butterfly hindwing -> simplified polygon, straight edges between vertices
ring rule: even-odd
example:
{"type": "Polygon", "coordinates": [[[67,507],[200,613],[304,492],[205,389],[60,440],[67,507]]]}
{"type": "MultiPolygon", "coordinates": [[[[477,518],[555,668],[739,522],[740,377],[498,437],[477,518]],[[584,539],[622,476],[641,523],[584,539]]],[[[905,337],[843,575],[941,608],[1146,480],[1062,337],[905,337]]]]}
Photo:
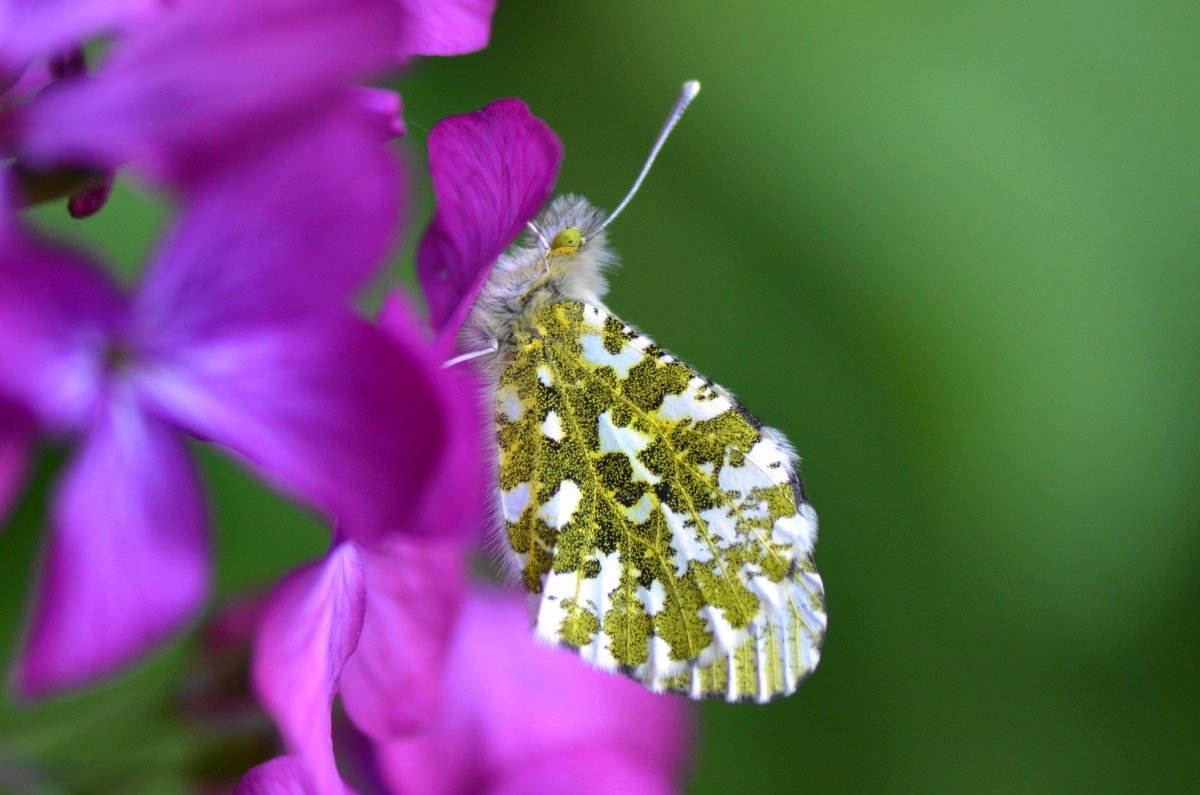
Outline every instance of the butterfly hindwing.
{"type": "Polygon", "coordinates": [[[562,300],[538,311],[527,329],[518,329],[517,353],[501,377],[497,398],[501,501],[509,545],[517,557],[525,584],[538,598],[536,632],[543,640],[573,649],[591,664],[635,677],[653,689],[683,692],[692,697],[765,700],[790,693],[816,665],[826,623],[821,580],[811,562],[817,517],[804,499],[791,448],[779,434],[763,426],[728,394],[597,305],[562,300]]]}

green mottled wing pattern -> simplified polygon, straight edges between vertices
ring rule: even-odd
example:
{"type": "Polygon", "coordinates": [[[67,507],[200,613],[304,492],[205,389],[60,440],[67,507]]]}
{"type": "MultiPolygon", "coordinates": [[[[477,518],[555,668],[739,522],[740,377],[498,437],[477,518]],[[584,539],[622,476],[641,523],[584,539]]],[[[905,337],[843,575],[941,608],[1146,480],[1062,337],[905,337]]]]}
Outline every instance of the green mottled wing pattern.
{"type": "Polygon", "coordinates": [[[817,527],[816,512],[805,502],[792,451],[781,435],[765,427],[725,392],[599,306],[565,300],[545,307],[518,333],[517,353],[502,375],[496,402],[501,506],[508,540],[528,589],[538,597],[536,634],[545,641],[570,648],[592,664],[637,678],[655,691],[682,692],[694,698],[765,701],[790,693],[817,664],[826,624],[822,583],[811,558],[817,527]]]}

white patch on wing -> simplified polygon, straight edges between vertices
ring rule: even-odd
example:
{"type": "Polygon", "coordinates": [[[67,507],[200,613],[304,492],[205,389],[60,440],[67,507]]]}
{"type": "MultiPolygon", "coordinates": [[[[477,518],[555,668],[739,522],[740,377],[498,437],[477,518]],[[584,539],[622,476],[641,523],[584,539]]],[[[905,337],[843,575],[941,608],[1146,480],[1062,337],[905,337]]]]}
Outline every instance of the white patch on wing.
{"type": "Polygon", "coordinates": [[[721,467],[718,476],[718,487],[723,491],[728,493],[732,492],[744,497],[749,495],[753,488],[764,488],[775,485],[761,470],[747,462],[744,466],[737,467],[727,464],[721,467]]]}
{"type": "Polygon", "coordinates": [[[800,514],[803,518],[807,526],[808,532],[804,538],[806,538],[806,545],[803,552],[807,555],[811,553],[816,541],[818,530],[818,518],[814,508],[809,503],[802,503],[799,508],[800,514]]]}
{"type": "Polygon", "coordinates": [[[517,522],[531,502],[531,491],[529,483],[522,483],[509,492],[501,492],[501,501],[503,516],[507,522],[517,522]]]}
{"type": "Polygon", "coordinates": [[[624,379],[628,376],[629,369],[644,359],[644,354],[630,346],[623,346],[618,354],[611,354],[604,348],[602,339],[600,335],[593,334],[581,337],[584,359],[595,366],[609,366],[615,370],[619,378],[624,379]]]}
{"type": "Polygon", "coordinates": [[[623,508],[626,517],[636,524],[640,524],[646,521],[650,516],[654,509],[654,502],[649,493],[644,493],[637,503],[632,506],[623,508]]]}
{"type": "Polygon", "coordinates": [[[720,395],[704,400],[699,398],[697,388],[704,385],[702,380],[693,377],[684,393],[680,395],[667,394],[664,398],[662,404],[656,411],[657,415],[667,420],[676,420],[691,419],[697,421],[710,420],[732,408],[732,404],[720,395]]]}
{"type": "Polygon", "coordinates": [[[699,563],[705,563],[712,559],[712,552],[707,543],[698,537],[697,528],[685,526],[684,521],[690,517],[675,513],[664,503],[661,508],[668,526],[672,532],[672,545],[677,551],[677,558],[676,562],[677,576],[681,577],[685,575],[689,562],[694,560],[699,563]]]}
{"type": "Polygon", "coordinates": [[[656,635],[650,638],[648,649],[648,658],[641,668],[641,675],[644,681],[650,683],[652,687],[663,678],[674,675],[679,671],[680,664],[670,658],[670,644],[664,639],[656,635]]]}
{"type": "Polygon", "coordinates": [[[789,473],[784,466],[771,466],[776,463],[783,464],[789,460],[785,451],[772,440],[764,437],[759,439],[745,457],[745,462],[741,467],[723,466],[718,477],[718,486],[724,491],[735,491],[744,496],[748,495],[753,488],[766,488],[784,483],[789,480],[789,473]]]}
{"type": "Polygon", "coordinates": [[[561,441],[564,436],[564,430],[558,413],[554,410],[550,410],[547,415],[541,426],[542,433],[548,438],[555,441],[561,441]]]}
{"type": "Polygon", "coordinates": [[[583,318],[586,324],[593,326],[603,327],[607,314],[594,305],[587,303],[583,303],[583,318]]]}
{"type": "Polygon", "coordinates": [[[736,523],[736,517],[730,515],[730,509],[725,507],[715,507],[700,512],[700,518],[704,520],[709,537],[719,549],[724,550],[739,541],[736,523]]]}
{"type": "Polygon", "coordinates": [[[652,581],[650,588],[638,587],[637,594],[641,601],[646,612],[649,616],[653,616],[663,611],[665,607],[665,600],[666,596],[664,587],[661,581],[657,579],[652,581]]]}
{"type": "Polygon", "coordinates": [[[515,387],[510,385],[506,385],[501,387],[497,394],[497,407],[502,414],[510,421],[517,421],[524,415],[525,407],[523,403],[518,396],[515,387]]]}
{"type": "Polygon", "coordinates": [[[766,471],[772,473],[780,473],[772,478],[776,483],[785,481],[788,476],[786,470],[790,468],[790,456],[784,448],[773,440],[764,435],[753,447],[747,455],[749,460],[766,471]]]}
{"type": "Polygon", "coordinates": [[[724,616],[724,612],[721,608],[706,606],[700,610],[701,617],[705,619],[718,649],[728,652],[736,649],[745,633],[734,628],[724,616]]]}
{"type": "Polygon", "coordinates": [[[747,583],[748,590],[758,596],[768,613],[776,613],[782,610],[784,605],[784,599],[783,584],[775,582],[764,576],[757,576],[750,579],[747,583]]]}
{"type": "Polygon", "coordinates": [[[651,438],[629,427],[618,427],[613,423],[611,410],[607,410],[597,418],[597,427],[601,454],[616,452],[625,454],[631,463],[633,480],[639,480],[651,484],[657,483],[662,479],[650,471],[636,456],[650,444],[651,438]]]}
{"type": "Polygon", "coordinates": [[[540,510],[537,514],[553,529],[561,529],[573,516],[579,504],[582,495],[579,486],[573,481],[568,479],[562,481],[556,493],[540,510]]]}
{"type": "Polygon", "coordinates": [[[779,517],[774,524],[774,536],[779,542],[789,544],[802,555],[806,555],[811,549],[814,541],[811,526],[801,514],[788,517],[779,517]]]}

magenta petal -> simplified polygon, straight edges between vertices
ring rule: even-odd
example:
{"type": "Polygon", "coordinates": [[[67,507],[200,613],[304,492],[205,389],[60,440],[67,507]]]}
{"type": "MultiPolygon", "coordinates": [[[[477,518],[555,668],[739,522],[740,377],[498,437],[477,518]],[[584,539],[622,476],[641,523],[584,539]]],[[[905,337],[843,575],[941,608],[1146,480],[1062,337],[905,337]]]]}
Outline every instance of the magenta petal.
{"type": "MultiPolygon", "coordinates": [[[[429,478],[423,490],[425,523],[439,528],[441,537],[466,538],[482,541],[484,528],[490,526],[489,508],[493,503],[491,459],[482,442],[490,432],[490,414],[480,403],[486,393],[468,367],[438,369],[440,402],[448,418],[438,460],[429,461],[429,478]]],[[[379,320],[379,326],[401,346],[423,337],[403,296],[395,292],[386,299],[379,320]]]]}
{"type": "Polygon", "coordinates": [[[18,124],[19,147],[28,158],[42,164],[84,164],[107,169],[133,159],[161,177],[237,146],[241,139],[269,137],[298,117],[324,106],[329,95],[355,79],[373,74],[393,59],[397,13],[391,0],[177,0],[168,11],[145,22],[117,44],[110,60],[94,79],[61,85],[23,110],[18,124]]]}
{"type": "Polygon", "coordinates": [[[434,719],[440,707],[441,676],[460,605],[465,594],[465,577],[462,548],[455,544],[395,543],[385,550],[374,551],[362,550],[368,589],[366,618],[358,648],[347,664],[341,678],[341,699],[348,715],[359,729],[376,740],[387,740],[402,733],[414,731],[434,719]]]}
{"type": "Polygon", "coordinates": [[[678,772],[648,760],[604,748],[598,750],[586,749],[571,750],[545,758],[531,760],[507,772],[486,795],[556,795],[567,792],[577,795],[608,795],[615,792],[624,795],[674,795],[680,791],[680,777],[678,772]]]}
{"type": "Polygon", "coordinates": [[[430,171],[437,202],[437,212],[417,251],[417,271],[430,311],[430,321],[437,334],[439,351],[448,351],[498,257],[522,234],[526,223],[535,216],[552,194],[562,154],[561,144],[551,130],[518,99],[501,100],[476,113],[445,119],[432,130],[428,138],[430,171]]]}
{"type": "MultiPolygon", "coordinates": [[[[248,771],[239,782],[234,791],[234,795],[332,795],[316,789],[303,759],[297,756],[285,756],[271,760],[248,771]]],[[[355,795],[354,790],[343,784],[340,789],[333,791],[337,795],[355,795]]]]}
{"type": "Polygon", "coordinates": [[[255,150],[194,182],[185,193],[181,215],[150,270],[137,301],[138,338],[145,347],[172,349],[256,324],[295,320],[310,314],[346,306],[352,292],[381,264],[397,227],[399,184],[397,164],[360,108],[344,99],[337,111],[327,115],[323,122],[264,149],[255,150]]]}
{"type": "Polygon", "coordinates": [[[16,676],[21,692],[36,697],[56,689],[80,685],[120,668],[181,627],[202,605],[209,585],[209,565],[204,504],[199,484],[183,442],[170,429],[142,413],[131,398],[117,399],[99,408],[88,436],[65,474],[53,504],[51,528],[30,635],[16,676]]]}
{"type": "MultiPolygon", "coordinates": [[[[355,649],[363,625],[366,595],[362,562],[355,544],[348,542],[335,547],[325,559],[295,571],[274,589],[254,643],[251,678],[260,702],[277,724],[288,750],[301,758],[316,793],[336,793],[342,787],[333,755],[330,714],[342,668],[355,649]]],[[[294,765],[279,765],[293,771],[294,765]]]]}
{"type": "Polygon", "coordinates": [[[267,478],[291,494],[337,519],[347,536],[372,542],[392,530],[432,534],[443,532],[442,522],[425,524],[424,505],[424,486],[440,459],[451,424],[464,421],[447,413],[442,393],[453,386],[417,339],[404,348],[378,329],[346,314],[318,318],[295,328],[268,328],[195,346],[144,377],[143,386],[163,410],[197,434],[245,456],[267,478]]]}
{"type": "Polygon", "coordinates": [[[0,527],[2,527],[7,515],[23,485],[30,461],[33,441],[33,430],[31,422],[24,412],[0,399],[0,527]]]}
{"type": "Polygon", "coordinates": [[[596,671],[572,655],[534,644],[524,600],[512,595],[488,592],[470,597],[462,615],[443,681],[444,706],[435,724],[416,737],[378,745],[377,759],[381,774],[395,791],[431,795],[455,795],[482,792],[518,792],[530,780],[520,771],[536,767],[543,778],[562,782],[580,764],[579,773],[602,775],[594,768],[601,764],[618,768],[607,781],[623,783],[611,792],[659,792],[664,781],[678,788],[687,760],[689,725],[687,702],[679,698],[652,694],[633,681],[596,671]]]}
{"type": "Polygon", "coordinates": [[[73,253],[47,246],[24,235],[11,218],[0,219],[0,323],[0,391],[27,408],[48,425],[80,425],[95,399],[106,347],[123,322],[126,309],[123,297],[100,271],[73,253]]]}
{"type": "Polygon", "coordinates": [[[464,54],[484,48],[489,40],[492,16],[496,5],[495,0],[395,0],[402,16],[400,23],[401,39],[398,49],[400,59],[405,60],[412,55],[433,55],[446,56],[464,54]]]}
{"type": "Polygon", "coordinates": [[[99,33],[116,29],[164,6],[164,0],[6,0],[4,9],[0,11],[0,64],[20,65],[40,55],[52,55],[58,50],[79,44],[86,38],[99,33]]]}
{"type": "Polygon", "coordinates": [[[321,795],[313,789],[309,774],[303,759],[297,756],[286,756],[273,759],[248,771],[239,782],[234,791],[234,795],[321,795]]]}
{"type": "Polygon", "coordinates": [[[350,100],[360,108],[371,127],[377,131],[381,141],[385,141],[404,136],[406,131],[403,119],[403,104],[399,94],[389,90],[356,86],[348,89],[350,100]]]}

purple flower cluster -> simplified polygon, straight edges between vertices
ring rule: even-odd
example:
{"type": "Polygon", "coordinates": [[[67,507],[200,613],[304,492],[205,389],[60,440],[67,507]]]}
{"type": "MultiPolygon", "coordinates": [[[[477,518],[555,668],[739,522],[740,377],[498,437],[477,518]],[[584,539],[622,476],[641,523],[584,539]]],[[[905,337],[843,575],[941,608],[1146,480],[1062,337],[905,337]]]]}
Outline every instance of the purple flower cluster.
{"type": "Polygon", "coordinates": [[[0,148],[8,164],[0,180],[0,522],[17,497],[38,438],[67,439],[75,445],[46,510],[49,533],[14,683],[27,698],[88,684],[129,664],[191,622],[207,601],[211,579],[206,503],[188,446],[197,442],[220,446],[275,488],[326,516],[335,530],[329,554],[283,579],[267,598],[254,636],[251,678],[256,696],[279,728],[285,754],[248,772],[238,793],[345,793],[330,731],[335,698],[367,744],[377,789],[394,793],[669,792],[677,785],[687,754],[688,718],[682,704],[589,669],[572,657],[533,646],[521,598],[469,583],[464,564],[485,519],[489,473],[475,386],[468,375],[441,366],[493,263],[549,198],[562,150],[552,132],[515,99],[440,124],[430,135],[430,164],[439,210],[417,256],[433,334],[395,296],[373,324],[354,312],[355,293],[379,270],[399,232],[403,172],[386,142],[403,131],[397,95],[356,84],[422,55],[454,55],[485,46],[494,0],[0,0],[0,148]],[[51,184],[78,217],[100,210],[114,174],[149,180],[169,193],[178,211],[135,287],[120,288],[96,258],[41,239],[19,216],[51,184]],[[89,73],[83,45],[100,35],[112,38],[100,66],[89,73]]]}

